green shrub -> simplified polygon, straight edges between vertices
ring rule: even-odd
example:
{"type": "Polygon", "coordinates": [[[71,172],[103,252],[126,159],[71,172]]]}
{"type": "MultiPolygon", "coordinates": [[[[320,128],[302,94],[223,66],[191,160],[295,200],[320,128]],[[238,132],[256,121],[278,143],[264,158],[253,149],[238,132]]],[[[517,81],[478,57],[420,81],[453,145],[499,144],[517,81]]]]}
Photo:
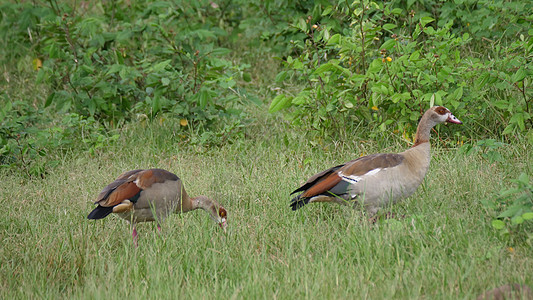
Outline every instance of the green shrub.
{"type": "MultiPolygon", "coordinates": [[[[165,2],[139,1],[133,2],[107,1],[75,6],[71,2],[45,1],[30,3],[6,3],[1,5],[0,25],[3,49],[0,56],[7,69],[5,74],[19,72],[25,80],[34,80],[27,89],[42,88],[46,94],[44,102],[35,95],[13,95],[13,88],[2,94],[2,133],[0,158],[2,167],[24,170],[28,176],[43,175],[52,163],[54,154],[73,148],[94,153],[119,138],[115,130],[130,121],[151,120],[161,114],[178,120],[180,130],[197,134],[203,138],[189,140],[199,143],[218,144],[231,140],[248,121],[249,117],[244,110],[249,103],[261,104],[256,96],[248,91],[251,80],[250,65],[231,59],[231,51],[224,46],[229,38],[235,38],[234,27],[240,15],[235,15],[241,8],[228,2],[221,8],[208,1],[191,2],[187,1],[165,2]],[[28,73],[27,61],[33,61],[37,76],[28,73]]],[[[8,86],[10,80],[18,80],[15,75],[6,76],[8,86]]]]}
{"type": "Polygon", "coordinates": [[[241,117],[242,105],[251,99],[257,102],[238,82],[250,77],[247,73],[248,65],[234,63],[224,58],[231,50],[215,46],[217,42],[228,33],[211,22],[192,22],[187,18],[203,13],[209,15],[199,3],[185,1],[176,3],[162,2],[140,2],[128,8],[125,3],[103,2],[95,8],[91,15],[78,15],[68,7],[63,8],[53,20],[42,23],[43,32],[42,47],[46,58],[37,79],[53,86],[54,90],[46,101],[46,106],[53,104],[58,111],[69,111],[113,124],[130,120],[133,114],[143,114],[152,119],[160,112],[171,112],[197,126],[210,126],[224,118],[241,117]]]}
{"type": "Polygon", "coordinates": [[[48,111],[34,107],[23,101],[7,102],[0,110],[0,167],[12,170],[19,170],[29,177],[43,177],[47,172],[49,168],[54,166],[59,162],[58,157],[62,154],[74,149],[85,151],[92,155],[113,143],[119,138],[118,134],[107,130],[92,117],[84,117],[73,113],[65,114],[63,118],[57,121],[51,120],[48,111]]]}
{"type": "Polygon", "coordinates": [[[530,181],[529,176],[525,173],[521,173],[519,177],[510,181],[515,184],[515,187],[503,189],[495,200],[486,200],[484,203],[486,206],[499,212],[495,219],[492,220],[492,226],[503,233],[508,234],[519,231],[519,229],[525,229],[527,234],[529,235],[533,234],[531,230],[533,223],[533,185],[530,181]]]}
{"type": "Polygon", "coordinates": [[[293,41],[293,52],[299,55],[289,57],[284,61],[285,69],[278,74],[276,81],[288,90],[292,90],[289,85],[294,82],[303,88],[294,93],[281,93],[274,98],[270,107],[271,113],[286,109],[286,116],[297,126],[315,130],[318,135],[336,137],[361,125],[383,131],[392,129],[407,133],[407,137],[416,130],[412,125],[430,105],[445,105],[460,117],[467,116],[470,130],[476,134],[523,132],[531,127],[532,91],[528,86],[533,76],[531,69],[531,31],[527,33],[522,29],[520,37],[505,49],[500,43],[495,51],[499,56],[489,58],[483,55],[471,55],[473,37],[467,32],[460,32],[450,16],[445,24],[423,11],[409,10],[396,1],[381,3],[370,1],[356,1],[348,6],[344,1],[337,5],[323,6],[320,17],[294,20],[292,25],[306,35],[306,39],[293,41]],[[489,120],[486,115],[497,115],[497,120],[489,120]],[[337,22],[328,21],[334,16],[337,22]]]}

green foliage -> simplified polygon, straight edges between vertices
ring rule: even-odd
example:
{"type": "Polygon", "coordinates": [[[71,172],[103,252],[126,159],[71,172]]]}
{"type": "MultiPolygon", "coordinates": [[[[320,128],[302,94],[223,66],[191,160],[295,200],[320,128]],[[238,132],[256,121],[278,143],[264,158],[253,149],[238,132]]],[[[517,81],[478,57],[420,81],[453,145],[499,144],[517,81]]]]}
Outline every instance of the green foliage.
{"type": "Polygon", "coordinates": [[[521,173],[519,177],[510,181],[515,184],[515,187],[503,189],[500,191],[499,195],[495,201],[485,200],[485,205],[492,209],[496,209],[500,212],[492,222],[492,226],[503,233],[509,234],[509,233],[518,231],[518,229],[524,227],[530,230],[526,233],[530,235],[532,234],[531,230],[533,223],[533,184],[526,173],[521,173]]]}
{"type": "Polygon", "coordinates": [[[58,123],[47,118],[47,111],[33,107],[22,101],[6,102],[6,105],[0,109],[0,167],[15,170],[20,170],[29,177],[44,177],[48,169],[58,164],[58,154],[67,152],[68,150],[81,149],[93,155],[118,139],[119,135],[108,131],[92,117],[87,118],[74,113],[66,114],[58,123]]]}
{"type": "MultiPolygon", "coordinates": [[[[34,80],[28,89],[44,87],[45,99],[24,99],[8,91],[2,99],[5,128],[2,133],[2,166],[14,169],[21,168],[29,176],[45,174],[46,166],[53,165],[52,152],[60,153],[69,148],[80,148],[92,154],[118,138],[118,133],[112,131],[128,122],[154,118],[163,114],[180,120],[178,127],[185,133],[197,133],[204,138],[190,137],[194,143],[221,144],[242,135],[240,131],[250,120],[244,109],[250,103],[261,104],[260,100],[248,88],[252,80],[249,64],[232,59],[232,51],[224,46],[227,39],[234,38],[235,12],[241,9],[235,5],[217,6],[208,1],[194,2],[185,1],[169,2],[138,1],[132,4],[128,1],[99,2],[94,5],[71,6],[69,2],[37,2],[30,3],[6,3],[1,5],[0,25],[3,48],[0,58],[10,72],[28,72],[27,62],[32,61],[36,74],[22,74],[34,80]],[[22,99],[11,106],[11,98],[22,99]]],[[[15,76],[6,76],[6,84],[15,76]]]]}
{"type": "Polygon", "coordinates": [[[163,2],[141,2],[127,10],[126,3],[104,2],[94,8],[90,16],[78,14],[68,6],[56,8],[56,18],[42,24],[43,37],[41,43],[46,58],[37,79],[54,87],[45,105],[54,105],[58,111],[71,111],[78,114],[113,123],[128,121],[133,113],[147,115],[151,120],[160,112],[171,112],[179,118],[188,119],[191,125],[209,127],[224,118],[242,118],[242,104],[251,99],[257,103],[256,97],[248,95],[247,90],[237,85],[243,77],[249,77],[246,64],[237,65],[225,58],[231,51],[226,48],[216,47],[217,42],[228,34],[214,22],[214,13],[197,3],[184,1],[175,3],[163,2]],[[190,17],[196,15],[208,18],[205,22],[191,23],[190,17]]]}
{"type": "Polygon", "coordinates": [[[508,121],[502,133],[505,134],[511,134],[519,132],[524,132],[529,129],[533,128],[533,89],[530,87],[533,82],[533,28],[526,33],[519,35],[515,41],[511,43],[509,47],[504,47],[497,45],[494,59],[486,61],[477,61],[471,66],[475,70],[480,70],[479,76],[474,82],[480,97],[487,99],[493,98],[486,104],[492,107],[501,117],[508,121]]]}
{"type": "Polygon", "coordinates": [[[486,139],[484,140],[480,140],[475,143],[471,144],[468,143],[462,146],[459,150],[459,152],[469,156],[471,155],[475,155],[480,153],[482,157],[486,159],[490,163],[498,162],[502,162],[504,159],[500,153],[499,150],[505,146],[508,146],[505,143],[499,142],[494,139],[486,139]]]}
{"type": "Polygon", "coordinates": [[[472,36],[467,32],[458,31],[450,15],[445,23],[423,12],[419,13],[402,6],[396,1],[381,3],[366,1],[356,1],[350,6],[343,2],[335,6],[315,6],[323,8],[321,17],[293,20],[293,26],[306,34],[306,38],[293,42],[293,50],[299,55],[286,57],[285,68],[275,79],[280,84],[289,84],[295,81],[305,87],[295,94],[280,94],[271,102],[270,113],[293,107],[286,115],[295,125],[317,130],[320,136],[325,134],[335,136],[344,131],[339,129],[362,125],[378,128],[383,131],[390,128],[414,133],[415,128],[410,126],[429,105],[446,105],[458,116],[468,115],[470,124],[480,124],[482,128],[508,133],[525,130],[531,127],[532,91],[529,85],[533,77],[531,54],[532,44],[531,31],[527,33],[522,25],[519,38],[508,48],[498,46],[496,58],[477,57],[469,53],[473,42],[472,36]],[[495,112],[498,117],[498,123],[488,122],[485,114],[495,112]],[[339,27],[337,23],[330,24],[329,18],[334,18],[344,25],[339,27]],[[499,101],[485,101],[495,95],[499,101]],[[474,107],[480,113],[470,113],[474,107]]]}
{"type": "MultiPolygon", "coordinates": [[[[405,4],[405,8],[413,11],[424,16],[428,16],[434,18],[439,26],[443,26],[451,21],[455,24],[452,29],[455,33],[470,33],[476,41],[480,41],[488,39],[495,39],[499,40],[508,38],[513,39],[515,35],[525,30],[527,31],[530,25],[531,17],[528,13],[533,8],[533,4],[529,1],[474,1],[470,0],[440,1],[431,0],[417,1],[410,0],[405,4]]],[[[393,1],[398,5],[402,5],[402,1],[393,1]]]]}
{"type": "Polygon", "coordinates": [[[21,57],[34,52],[33,46],[37,44],[39,24],[42,20],[47,18],[52,15],[52,10],[44,5],[32,5],[32,3],[24,1],[20,3],[14,3],[6,2],[0,4],[0,45],[3,50],[1,50],[0,61],[2,63],[17,62],[21,57]]]}
{"type": "Polygon", "coordinates": [[[40,111],[36,110],[24,102],[18,101],[12,102],[7,102],[5,106],[0,109],[0,166],[4,168],[21,169],[27,176],[41,176],[44,172],[44,166],[40,159],[41,157],[46,156],[46,144],[54,141],[50,139],[49,132],[40,130],[36,127],[39,120],[40,111]]]}

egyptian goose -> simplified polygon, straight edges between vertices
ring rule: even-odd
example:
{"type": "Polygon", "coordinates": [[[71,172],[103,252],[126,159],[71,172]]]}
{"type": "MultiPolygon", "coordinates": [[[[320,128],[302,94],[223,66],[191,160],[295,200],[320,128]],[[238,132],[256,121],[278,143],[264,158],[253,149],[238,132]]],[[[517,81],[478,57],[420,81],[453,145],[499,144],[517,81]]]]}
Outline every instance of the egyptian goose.
{"type": "Polygon", "coordinates": [[[362,205],[369,216],[374,216],[380,208],[412,195],[421,183],[429,167],[430,161],[430,145],[429,141],[431,129],[437,124],[446,122],[458,124],[463,124],[447,108],[440,106],[435,106],[426,111],[419,122],[413,147],[401,153],[392,153],[368,155],[334,167],[314,175],[303,185],[290,194],[303,192],[293,198],[290,205],[294,211],[309,203],[316,202],[332,202],[345,205],[362,205]]]}
{"type": "Polygon", "coordinates": [[[227,211],[215,201],[205,196],[190,198],[186,192],[179,177],[168,171],[161,169],[138,169],[123,173],[113,182],[104,188],[94,203],[99,205],[88,215],[88,219],[101,219],[112,213],[116,213],[122,218],[131,222],[133,229],[132,234],[135,245],[137,245],[137,233],[135,223],[150,221],[157,221],[159,231],[161,222],[172,213],[188,212],[200,208],[208,212],[211,218],[225,231],[227,224],[227,211]]]}

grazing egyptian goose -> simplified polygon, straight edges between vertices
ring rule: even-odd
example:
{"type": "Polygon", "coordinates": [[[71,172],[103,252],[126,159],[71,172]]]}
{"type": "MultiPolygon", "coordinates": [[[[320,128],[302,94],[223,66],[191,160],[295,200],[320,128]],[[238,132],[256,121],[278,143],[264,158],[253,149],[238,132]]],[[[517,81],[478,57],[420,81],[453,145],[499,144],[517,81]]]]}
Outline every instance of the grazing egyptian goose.
{"type": "Polygon", "coordinates": [[[362,205],[369,216],[375,215],[380,208],[396,202],[413,194],[421,183],[429,167],[430,161],[430,145],[429,141],[431,129],[437,124],[446,122],[458,124],[463,124],[447,108],[440,106],[435,106],[426,111],[419,122],[413,147],[401,153],[392,153],[368,155],[334,167],[314,175],[303,185],[290,194],[303,192],[293,198],[290,205],[294,211],[309,203],[316,202],[332,202],[345,205],[362,205]]]}
{"type": "Polygon", "coordinates": [[[200,208],[208,212],[211,218],[225,231],[227,224],[227,211],[215,201],[205,196],[190,198],[186,192],[179,177],[168,171],[161,169],[139,169],[123,173],[113,182],[104,188],[94,203],[99,205],[88,215],[88,219],[101,219],[112,213],[116,213],[122,218],[131,222],[133,229],[132,234],[135,245],[137,245],[137,233],[135,223],[150,221],[158,221],[158,230],[162,221],[173,212],[177,213],[186,212],[200,208]]]}

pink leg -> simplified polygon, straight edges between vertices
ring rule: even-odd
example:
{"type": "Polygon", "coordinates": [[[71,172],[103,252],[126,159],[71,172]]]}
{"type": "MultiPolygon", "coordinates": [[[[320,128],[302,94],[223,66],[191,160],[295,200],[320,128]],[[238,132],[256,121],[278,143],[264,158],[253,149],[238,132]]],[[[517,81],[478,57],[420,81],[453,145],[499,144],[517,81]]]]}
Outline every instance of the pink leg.
{"type": "Polygon", "coordinates": [[[138,246],[138,234],[136,230],[135,226],[133,226],[132,237],[134,245],[137,249],[138,246]]]}
{"type": "Polygon", "coordinates": [[[161,232],[162,230],[161,226],[158,224],[157,225],[158,232],[161,232]]]}

